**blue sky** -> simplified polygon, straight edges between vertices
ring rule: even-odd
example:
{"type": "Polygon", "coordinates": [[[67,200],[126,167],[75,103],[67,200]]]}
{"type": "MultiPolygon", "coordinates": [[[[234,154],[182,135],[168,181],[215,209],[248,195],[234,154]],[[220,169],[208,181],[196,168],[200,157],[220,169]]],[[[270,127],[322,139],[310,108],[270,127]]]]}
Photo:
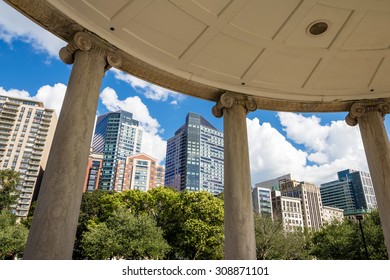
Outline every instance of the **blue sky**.
{"type": "MultiPolygon", "coordinates": [[[[343,120],[347,113],[305,114],[282,113],[258,110],[249,114],[247,120],[252,180],[252,184],[290,173],[297,179],[310,181],[319,184],[336,178],[336,172],[348,168],[368,170],[358,127],[348,127],[343,120]]],[[[33,99],[44,102],[45,106],[55,109],[59,113],[72,65],[65,65],[58,57],[58,51],[65,43],[28,20],[1,1],[0,6],[0,61],[2,66],[0,72],[0,94],[33,99]]],[[[215,118],[210,111],[214,103],[156,87],[112,68],[104,77],[101,89],[97,114],[101,114],[114,110],[122,109],[130,111],[141,122],[145,132],[143,151],[164,162],[166,142],[185,121],[185,117],[190,111],[202,115],[219,129],[223,131],[223,120],[215,118]]],[[[390,123],[387,118],[385,125],[390,130],[390,123]]]]}

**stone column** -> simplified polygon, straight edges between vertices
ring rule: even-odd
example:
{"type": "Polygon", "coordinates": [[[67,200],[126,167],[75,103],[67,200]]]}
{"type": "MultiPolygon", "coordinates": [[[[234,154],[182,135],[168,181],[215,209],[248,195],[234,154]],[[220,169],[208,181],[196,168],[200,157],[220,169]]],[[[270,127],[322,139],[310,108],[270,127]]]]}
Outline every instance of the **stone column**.
{"type": "Polygon", "coordinates": [[[256,104],[250,97],[230,92],[225,92],[217,103],[213,108],[213,113],[216,117],[220,117],[224,116],[224,184],[225,218],[225,259],[244,259],[242,260],[256,259],[256,250],[253,211],[251,193],[251,184],[247,133],[246,116],[248,112],[256,110],[256,104]]]}
{"type": "Polygon", "coordinates": [[[390,103],[386,102],[359,102],[352,105],[349,113],[346,118],[346,123],[352,126],[359,124],[361,134],[371,176],[376,197],[387,250],[390,258],[390,146],[387,132],[384,126],[384,115],[390,112],[390,103]]]}
{"type": "Polygon", "coordinates": [[[82,195],[86,169],[101,83],[106,69],[109,65],[119,66],[120,58],[111,47],[89,34],[78,32],[67,46],[60,51],[60,57],[66,64],[74,63],[68,84],[61,112],[59,118],[45,172],[24,255],[24,259],[71,259],[72,255],[82,195]]]}

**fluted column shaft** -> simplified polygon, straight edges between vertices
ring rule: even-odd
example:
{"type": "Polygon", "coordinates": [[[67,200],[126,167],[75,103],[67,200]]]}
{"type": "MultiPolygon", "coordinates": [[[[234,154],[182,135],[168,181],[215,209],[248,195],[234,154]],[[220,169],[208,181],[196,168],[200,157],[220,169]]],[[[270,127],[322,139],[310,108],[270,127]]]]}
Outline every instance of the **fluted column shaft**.
{"type": "Polygon", "coordinates": [[[86,33],[79,32],[69,44],[60,51],[60,58],[67,63],[73,63],[73,66],[53,141],[41,187],[25,252],[24,259],[71,259],[72,255],[79,214],[87,163],[100,89],[105,70],[110,65],[117,66],[120,60],[107,46],[86,33]]]}
{"type": "Polygon", "coordinates": [[[349,114],[346,119],[346,122],[350,125],[354,125],[359,124],[362,139],[369,167],[369,169],[375,193],[387,250],[389,256],[390,258],[390,146],[388,136],[384,124],[384,115],[390,112],[390,104],[386,102],[382,102],[378,103],[374,102],[368,103],[356,103],[352,106],[349,114]]]}
{"type": "Polygon", "coordinates": [[[248,144],[246,117],[247,113],[256,109],[256,105],[254,101],[248,97],[230,92],[226,92],[221,97],[216,106],[213,107],[213,114],[218,117],[224,116],[224,172],[225,228],[225,259],[256,259],[256,249],[254,227],[253,211],[251,193],[251,185],[248,144]]]}

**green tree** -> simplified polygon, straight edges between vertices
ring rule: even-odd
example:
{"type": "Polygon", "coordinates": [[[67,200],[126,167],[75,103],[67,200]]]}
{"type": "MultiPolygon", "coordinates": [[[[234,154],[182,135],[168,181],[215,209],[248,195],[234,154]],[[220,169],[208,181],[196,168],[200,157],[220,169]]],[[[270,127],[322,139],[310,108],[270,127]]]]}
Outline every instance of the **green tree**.
{"type": "Polygon", "coordinates": [[[109,213],[105,212],[105,206],[107,205],[102,203],[102,197],[109,197],[114,196],[115,192],[107,192],[100,190],[96,190],[92,192],[85,192],[83,195],[80,210],[78,225],[76,233],[76,239],[74,247],[73,255],[73,259],[84,259],[83,252],[81,247],[81,243],[82,234],[88,229],[88,225],[93,224],[97,224],[102,221],[102,216],[109,217],[112,213],[111,209],[109,213]]]}
{"type": "Polygon", "coordinates": [[[108,221],[119,209],[124,208],[136,216],[144,214],[154,218],[157,224],[163,231],[163,236],[170,246],[170,250],[164,257],[168,259],[221,259],[223,256],[223,223],[224,219],[223,214],[223,201],[206,192],[177,192],[170,188],[159,187],[146,192],[136,190],[126,191],[118,193],[96,193],[84,194],[82,202],[76,243],[73,258],[83,258],[84,251],[81,247],[81,241],[83,234],[87,229],[91,230],[93,226],[99,225],[97,232],[96,238],[98,238],[98,233],[105,230],[104,226],[99,224],[104,223],[108,226],[108,221]]]}
{"type": "MultiPolygon", "coordinates": [[[[345,260],[366,259],[365,251],[361,233],[358,222],[345,219],[344,221],[340,222],[335,221],[326,225],[319,231],[314,233],[312,241],[313,241],[312,253],[317,259],[338,260],[345,260]]],[[[383,233],[380,222],[378,211],[375,210],[370,213],[365,215],[362,222],[363,230],[370,259],[388,259],[386,247],[384,241],[383,233]]]]}
{"type": "Polygon", "coordinates": [[[224,224],[224,210],[223,201],[207,192],[177,192],[172,189],[160,187],[150,191],[150,203],[151,211],[160,227],[164,230],[164,237],[172,248],[167,256],[168,259],[219,259],[223,258],[224,224]]]}
{"type": "Polygon", "coordinates": [[[2,210],[0,213],[0,259],[14,259],[19,255],[23,253],[26,243],[28,234],[28,230],[24,226],[20,224],[16,224],[16,216],[10,213],[6,210],[2,210]]]}
{"type": "Polygon", "coordinates": [[[182,212],[179,212],[178,221],[181,225],[181,230],[177,238],[181,244],[176,244],[176,248],[183,254],[182,256],[189,259],[223,259],[224,225],[224,208],[223,201],[207,192],[180,192],[181,208],[182,212]]]}
{"type": "Polygon", "coordinates": [[[156,226],[156,222],[147,214],[134,215],[129,210],[123,209],[117,209],[107,221],[96,224],[92,222],[87,226],[88,230],[82,234],[81,245],[83,251],[83,255],[89,259],[134,259],[138,260],[147,259],[162,259],[170,247],[164,239],[162,230],[156,226]]]}
{"type": "Polygon", "coordinates": [[[309,258],[308,247],[309,238],[302,232],[284,232],[282,220],[277,220],[273,221],[271,217],[258,215],[255,215],[255,227],[256,249],[257,259],[263,260],[282,259],[305,259],[309,258]]]}
{"type": "Polygon", "coordinates": [[[9,169],[5,169],[7,170],[0,170],[0,210],[4,209],[9,210],[11,206],[12,205],[16,203],[18,197],[18,193],[16,189],[16,187],[20,180],[19,173],[9,169]]]}

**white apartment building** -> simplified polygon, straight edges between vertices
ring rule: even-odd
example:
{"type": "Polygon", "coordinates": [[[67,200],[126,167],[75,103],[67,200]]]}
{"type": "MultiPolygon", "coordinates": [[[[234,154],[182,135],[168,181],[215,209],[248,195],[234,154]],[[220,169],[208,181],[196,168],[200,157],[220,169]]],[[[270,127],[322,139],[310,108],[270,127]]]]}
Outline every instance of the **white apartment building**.
{"type": "Polygon", "coordinates": [[[272,200],[273,216],[274,220],[281,219],[283,223],[283,227],[286,232],[293,232],[299,230],[303,230],[304,224],[303,216],[302,211],[301,199],[292,197],[282,196],[280,191],[272,191],[272,200]]]}
{"type": "Polygon", "coordinates": [[[330,223],[335,220],[340,221],[342,221],[344,217],[344,211],[343,209],[327,206],[323,206],[323,223],[330,223]]]}
{"type": "Polygon", "coordinates": [[[11,169],[19,172],[21,180],[17,188],[20,193],[17,203],[14,207],[15,214],[19,217],[26,217],[28,213],[34,193],[36,195],[36,187],[40,180],[45,169],[49,152],[57,122],[57,118],[54,110],[45,108],[42,102],[21,99],[3,96],[0,96],[0,168],[5,169],[11,169]]]}

